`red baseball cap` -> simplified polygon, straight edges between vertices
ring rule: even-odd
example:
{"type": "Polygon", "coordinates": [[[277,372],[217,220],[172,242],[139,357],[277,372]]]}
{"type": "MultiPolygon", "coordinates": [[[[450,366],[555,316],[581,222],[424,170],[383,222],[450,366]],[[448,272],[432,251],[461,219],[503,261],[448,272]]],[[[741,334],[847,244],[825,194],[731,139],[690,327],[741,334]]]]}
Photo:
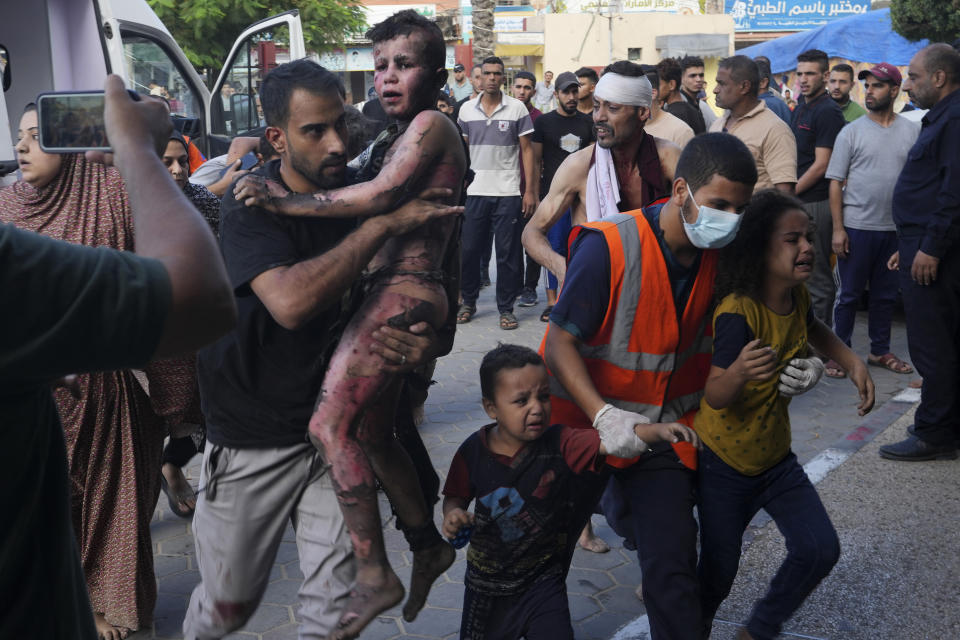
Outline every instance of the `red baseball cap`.
{"type": "Polygon", "coordinates": [[[887,81],[899,86],[902,82],[902,75],[897,67],[886,62],[882,62],[867,70],[860,71],[858,75],[858,80],[863,80],[867,75],[871,75],[882,81],[887,81]]]}

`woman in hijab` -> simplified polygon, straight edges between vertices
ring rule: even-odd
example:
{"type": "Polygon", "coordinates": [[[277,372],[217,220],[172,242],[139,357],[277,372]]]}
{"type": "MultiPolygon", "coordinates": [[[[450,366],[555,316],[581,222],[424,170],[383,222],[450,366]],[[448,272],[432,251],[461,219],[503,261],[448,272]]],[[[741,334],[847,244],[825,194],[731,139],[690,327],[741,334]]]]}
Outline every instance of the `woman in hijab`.
{"type": "MultiPolygon", "coordinates": [[[[129,370],[80,375],[72,392],[60,387],[54,392],[66,439],[71,489],[72,520],[98,632],[107,640],[119,640],[132,630],[149,626],[157,597],[149,526],[160,490],[160,464],[163,439],[172,426],[199,422],[198,397],[193,357],[151,363],[145,371],[149,396],[129,370]]],[[[123,182],[117,169],[86,161],[83,155],[51,155],[39,150],[36,106],[29,104],[21,119],[16,148],[22,179],[0,191],[0,221],[73,243],[132,251],[134,242],[131,214],[123,182]]]]}
{"type": "MultiPolygon", "coordinates": [[[[184,428],[171,432],[169,441],[163,450],[161,474],[161,486],[167,497],[170,509],[175,514],[184,518],[192,517],[196,503],[196,494],[181,470],[195,455],[203,450],[205,439],[205,431],[201,425],[183,425],[184,428]]],[[[214,234],[218,235],[219,225],[220,199],[205,187],[189,182],[190,170],[188,141],[174,129],[162,156],[162,160],[173,179],[203,216],[210,226],[214,234]]]]}

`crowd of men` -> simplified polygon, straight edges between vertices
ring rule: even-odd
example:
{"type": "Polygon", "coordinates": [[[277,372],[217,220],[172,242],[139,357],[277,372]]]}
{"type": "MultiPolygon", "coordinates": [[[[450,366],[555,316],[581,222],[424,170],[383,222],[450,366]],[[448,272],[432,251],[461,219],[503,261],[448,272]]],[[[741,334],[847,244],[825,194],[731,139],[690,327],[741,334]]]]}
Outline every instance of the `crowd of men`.
{"type": "MultiPolygon", "coordinates": [[[[194,352],[207,441],[193,522],[201,582],[193,591],[183,627],[186,638],[219,638],[243,627],[259,606],[286,523],[293,521],[304,582],[299,592],[303,637],[351,638],[406,593],[386,559],[378,527],[357,518],[357,504],[376,503],[374,473],[390,499],[415,560],[403,617],[412,621],[453,556],[432,525],[439,481],[414,425],[436,359],[451,351],[456,326],[474,319],[481,288],[494,280],[500,329],[517,329],[514,305],[535,306],[544,271],[547,329],[539,352],[497,352],[481,370],[484,409],[494,422],[461,448],[444,490],[444,533],[472,533],[462,637],[572,636],[564,579],[575,544],[603,552],[587,523],[596,506],[638,554],[652,638],[706,638],[735,572],[739,547],[722,558],[697,558],[698,463],[706,454],[693,430],[706,385],[742,360],[710,358],[719,250],[733,241],[749,209],[800,213],[800,228],[783,235],[802,249],[787,271],[811,272],[797,312],[823,358],[800,351],[764,377],[773,396],[805,393],[825,374],[855,382],[863,414],[873,406],[873,385],[860,358],[850,351],[854,315],[868,295],[869,363],[906,375],[914,369],[889,349],[897,291],[904,300],[910,356],[923,380],[920,406],[906,440],[880,448],[884,458],[907,461],[955,458],[960,433],[960,253],[960,53],[938,43],[917,52],[904,79],[896,66],[882,62],[856,75],[866,95],[862,107],[850,98],[854,70],[813,49],[796,57],[798,101],[792,110],[778,93],[768,60],[735,55],[721,60],[715,79],[705,78],[703,60],[690,56],[649,65],[617,61],[602,69],[515,74],[508,91],[504,61],[494,56],[447,79],[442,35],[436,25],[407,10],[372,29],[383,131],[352,153],[342,84],[334,74],[305,59],[279,66],[264,79],[260,97],[267,125],[262,144],[278,156],[244,177],[229,157],[222,172],[219,244],[186,195],[163,151],[172,137],[166,109],[158,100],[131,101],[117,77],[107,78],[106,124],[132,212],[135,253],[64,244],[5,224],[0,229],[0,297],[10,309],[0,350],[4,452],[8,523],[0,537],[2,633],[50,638],[121,638],[95,596],[71,528],[67,454],[50,384],[66,374],[139,367],[158,357],[194,352]],[[313,446],[306,436],[326,376],[353,375],[370,364],[404,380],[392,403],[313,446]],[[446,298],[444,320],[404,313],[372,328],[372,345],[346,328],[386,286],[431,282],[446,298]],[[377,262],[394,240],[458,227],[453,242],[417,245],[423,254],[377,262]],[[901,90],[925,113],[921,127],[893,111],[901,90]],[[375,420],[388,421],[400,444],[370,439],[375,420]],[[539,501],[553,518],[539,526],[518,513],[539,501]],[[357,356],[338,372],[330,354],[346,347],[357,356]],[[360,455],[373,472],[355,481],[360,455]],[[486,495],[469,493],[482,481],[496,486],[486,495]],[[711,80],[717,112],[704,98],[711,80]],[[553,422],[574,432],[543,431],[553,422]]],[[[839,551],[829,519],[811,540],[787,523],[788,559],[737,638],[772,638],[836,562],[839,551]],[[797,566],[803,581],[783,576],[797,566]]],[[[821,514],[819,499],[792,459],[794,477],[770,479],[804,494],[797,507],[821,514]]],[[[779,465],[752,475],[765,483],[779,465]]]]}

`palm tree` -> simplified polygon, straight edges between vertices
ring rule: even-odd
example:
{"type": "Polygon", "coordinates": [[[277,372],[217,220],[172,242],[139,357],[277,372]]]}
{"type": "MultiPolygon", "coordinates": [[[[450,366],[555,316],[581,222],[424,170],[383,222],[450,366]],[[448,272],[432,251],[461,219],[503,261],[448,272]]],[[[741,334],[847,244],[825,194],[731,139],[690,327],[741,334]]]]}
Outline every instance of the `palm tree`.
{"type": "Polygon", "coordinates": [[[483,59],[494,54],[495,43],[494,24],[494,8],[497,0],[472,0],[472,27],[473,49],[473,64],[481,64],[483,59]]]}

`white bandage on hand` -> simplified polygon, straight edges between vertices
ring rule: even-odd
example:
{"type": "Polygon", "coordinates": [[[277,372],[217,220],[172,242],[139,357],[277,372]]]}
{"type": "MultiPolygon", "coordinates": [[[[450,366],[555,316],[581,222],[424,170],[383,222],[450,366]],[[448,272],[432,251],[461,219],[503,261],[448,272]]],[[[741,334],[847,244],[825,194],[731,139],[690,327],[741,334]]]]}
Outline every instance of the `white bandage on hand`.
{"type": "Polygon", "coordinates": [[[597,413],[593,421],[593,426],[598,430],[601,442],[609,455],[624,458],[630,458],[638,456],[649,448],[647,444],[636,435],[633,427],[637,424],[648,424],[651,420],[639,414],[619,409],[609,404],[605,404],[597,413]]]}
{"type": "Polygon", "coordinates": [[[823,362],[819,358],[814,357],[810,358],[792,358],[779,377],[778,389],[781,395],[792,397],[805,393],[815,386],[822,376],[825,370],[823,362]]]}

